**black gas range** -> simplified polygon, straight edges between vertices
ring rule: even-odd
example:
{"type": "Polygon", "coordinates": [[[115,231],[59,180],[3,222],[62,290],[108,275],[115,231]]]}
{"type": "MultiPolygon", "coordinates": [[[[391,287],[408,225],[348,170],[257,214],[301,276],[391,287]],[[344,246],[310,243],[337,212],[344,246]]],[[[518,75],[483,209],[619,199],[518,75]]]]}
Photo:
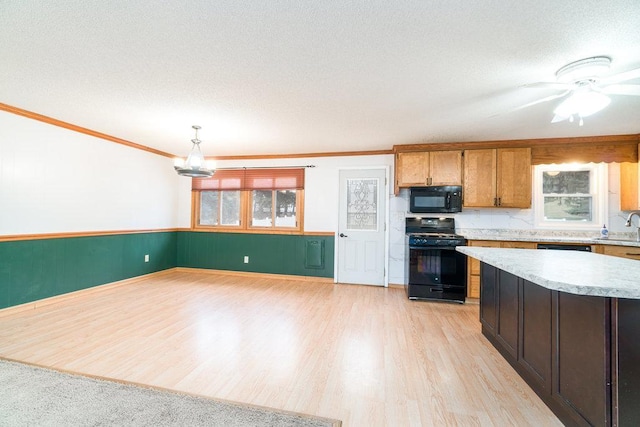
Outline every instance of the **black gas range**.
{"type": "Polygon", "coordinates": [[[407,217],[406,222],[406,270],[407,284],[405,288],[409,299],[418,299],[450,301],[464,303],[466,295],[467,277],[467,263],[466,256],[456,251],[456,246],[466,245],[467,241],[464,237],[455,233],[455,218],[425,217],[407,217]]]}

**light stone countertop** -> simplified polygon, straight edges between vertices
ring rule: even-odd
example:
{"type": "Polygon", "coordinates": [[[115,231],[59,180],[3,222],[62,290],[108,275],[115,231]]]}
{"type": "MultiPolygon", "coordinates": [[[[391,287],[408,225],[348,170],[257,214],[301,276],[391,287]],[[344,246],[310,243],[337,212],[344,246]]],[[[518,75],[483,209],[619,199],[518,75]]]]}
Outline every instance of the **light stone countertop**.
{"type": "Polygon", "coordinates": [[[608,239],[603,239],[585,236],[574,236],[558,233],[556,235],[548,234],[525,232],[520,233],[496,232],[485,232],[478,230],[460,230],[456,233],[463,236],[468,240],[518,241],[527,242],[543,242],[566,243],[587,244],[591,245],[596,244],[622,246],[640,247],[640,242],[637,241],[635,237],[631,237],[627,234],[616,236],[612,236],[608,239]]]}
{"type": "Polygon", "coordinates": [[[640,261],[580,251],[556,250],[514,249],[492,248],[457,246],[455,250],[517,276],[549,289],[575,294],[619,298],[640,299],[640,261]]]}

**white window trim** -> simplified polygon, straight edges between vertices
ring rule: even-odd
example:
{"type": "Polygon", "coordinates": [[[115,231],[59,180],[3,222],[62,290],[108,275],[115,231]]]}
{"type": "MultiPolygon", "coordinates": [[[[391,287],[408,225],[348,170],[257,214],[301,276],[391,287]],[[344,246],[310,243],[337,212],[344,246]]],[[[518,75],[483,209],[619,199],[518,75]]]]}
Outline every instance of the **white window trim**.
{"type": "Polygon", "coordinates": [[[575,230],[585,230],[583,231],[599,230],[607,222],[608,214],[608,166],[605,162],[597,164],[593,163],[583,164],[571,163],[564,164],[538,165],[534,166],[533,195],[534,222],[536,228],[575,230]],[[591,170],[594,178],[591,183],[591,192],[593,196],[593,220],[588,222],[570,221],[548,221],[544,219],[544,206],[542,190],[542,176],[543,172],[552,171],[570,171],[591,170]]]}

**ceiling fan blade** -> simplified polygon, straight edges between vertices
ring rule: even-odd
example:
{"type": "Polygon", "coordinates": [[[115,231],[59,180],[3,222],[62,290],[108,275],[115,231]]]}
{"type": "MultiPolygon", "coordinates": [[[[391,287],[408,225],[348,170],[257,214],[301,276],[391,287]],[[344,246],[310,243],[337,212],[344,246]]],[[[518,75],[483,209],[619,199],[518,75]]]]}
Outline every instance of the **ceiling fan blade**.
{"type": "Polygon", "coordinates": [[[566,91],[560,94],[549,96],[517,107],[513,110],[515,111],[533,106],[542,103],[550,101],[555,99],[560,98],[565,96],[571,92],[571,90],[566,90],[566,91]]]}
{"type": "Polygon", "coordinates": [[[527,88],[550,88],[560,90],[569,90],[575,87],[574,85],[569,83],[547,82],[535,82],[537,83],[525,84],[520,87],[527,88]]]}
{"type": "Polygon", "coordinates": [[[609,85],[601,88],[600,91],[605,94],[612,95],[619,95],[640,96],[640,85],[622,84],[616,84],[612,85],[609,85]]]}
{"type": "Polygon", "coordinates": [[[606,85],[640,78],[640,68],[635,69],[620,73],[607,77],[600,79],[599,82],[601,84],[606,85]]]}
{"type": "Polygon", "coordinates": [[[551,123],[555,123],[563,121],[569,119],[569,117],[566,117],[555,114],[553,118],[551,122],[551,123]]]}

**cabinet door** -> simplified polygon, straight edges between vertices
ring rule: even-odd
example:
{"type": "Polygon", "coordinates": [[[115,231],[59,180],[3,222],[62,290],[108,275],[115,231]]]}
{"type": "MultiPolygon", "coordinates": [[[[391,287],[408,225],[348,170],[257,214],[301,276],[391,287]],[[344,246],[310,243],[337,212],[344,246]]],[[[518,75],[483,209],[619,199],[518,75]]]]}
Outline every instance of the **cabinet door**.
{"type": "MultiPolygon", "coordinates": [[[[472,298],[480,298],[480,261],[472,257],[468,257],[467,272],[468,270],[467,293],[467,297],[472,298]]],[[[500,247],[500,242],[496,241],[468,241],[469,246],[488,247],[500,247]]]]}
{"type": "Polygon", "coordinates": [[[523,280],[521,299],[519,356],[518,361],[530,375],[530,380],[534,381],[543,389],[548,392],[551,388],[552,338],[552,291],[529,281],[523,280]]]}
{"type": "Polygon", "coordinates": [[[613,256],[626,258],[631,259],[640,260],[640,247],[624,246],[616,246],[602,245],[602,254],[613,256]]]}
{"type": "Polygon", "coordinates": [[[484,149],[482,150],[465,150],[464,155],[464,166],[463,203],[463,207],[493,207],[495,202],[496,194],[496,150],[492,149],[484,149]]]}
{"type": "Polygon", "coordinates": [[[519,309],[519,295],[520,279],[516,276],[502,270],[498,270],[497,291],[497,297],[498,303],[497,310],[497,322],[496,337],[503,347],[506,350],[516,359],[518,355],[519,309]]]}
{"type": "Polygon", "coordinates": [[[622,211],[635,210],[640,209],[639,190],[639,179],[638,181],[639,173],[639,164],[637,163],[624,162],[620,164],[620,208],[622,211]]]}
{"type": "Polygon", "coordinates": [[[496,154],[497,168],[496,185],[497,189],[498,205],[502,207],[531,208],[532,187],[531,180],[532,176],[531,167],[531,148],[510,148],[508,149],[498,149],[496,154]]]}
{"type": "Polygon", "coordinates": [[[404,152],[397,154],[396,163],[396,178],[398,187],[422,186],[427,185],[427,180],[429,176],[429,152],[404,152]]]}
{"type": "Polygon", "coordinates": [[[618,426],[629,426],[636,425],[640,419],[640,404],[640,368],[638,362],[640,358],[640,342],[637,338],[639,334],[640,324],[640,300],[624,299],[617,299],[617,312],[618,328],[614,338],[618,351],[612,356],[617,359],[613,362],[613,366],[618,366],[617,391],[614,395],[617,399],[618,407],[618,426]]]}
{"type": "Polygon", "coordinates": [[[480,318],[482,325],[483,331],[495,337],[495,332],[497,324],[497,302],[496,298],[497,284],[497,274],[498,270],[494,267],[482,262],[480,272],[481,281],[480,294],[480,318]]]}
{"type": "Polygon", "coordinates": [[[610,425],[611,368],[609,356],[610,348],[610,299],[601,297],[577,295],[561,292],[557,292],[557,306],[552,310],[556,313],[555,330],[557,335],[554,340],[557,347],[552,370],[554,376],[552,390],[554,399],[558,400],[569,410],[577,425],[588,425],[601,426],[610,425]]]}
{"type": "Polygon", "coordinates": [[[537,243],[533,242],[510,241],[509,241],[504,241],[503,243],[502,241],[500,247],[505,248],[509,248],[530,249],[536,249],[537,247],[537,243]]]}
{"type": "Polygon", "coordinates": [[[430,185],[462,185],[462,151],[435,151],[429,153],[430,157],[429,161],[431,182],[430,185]]]}

